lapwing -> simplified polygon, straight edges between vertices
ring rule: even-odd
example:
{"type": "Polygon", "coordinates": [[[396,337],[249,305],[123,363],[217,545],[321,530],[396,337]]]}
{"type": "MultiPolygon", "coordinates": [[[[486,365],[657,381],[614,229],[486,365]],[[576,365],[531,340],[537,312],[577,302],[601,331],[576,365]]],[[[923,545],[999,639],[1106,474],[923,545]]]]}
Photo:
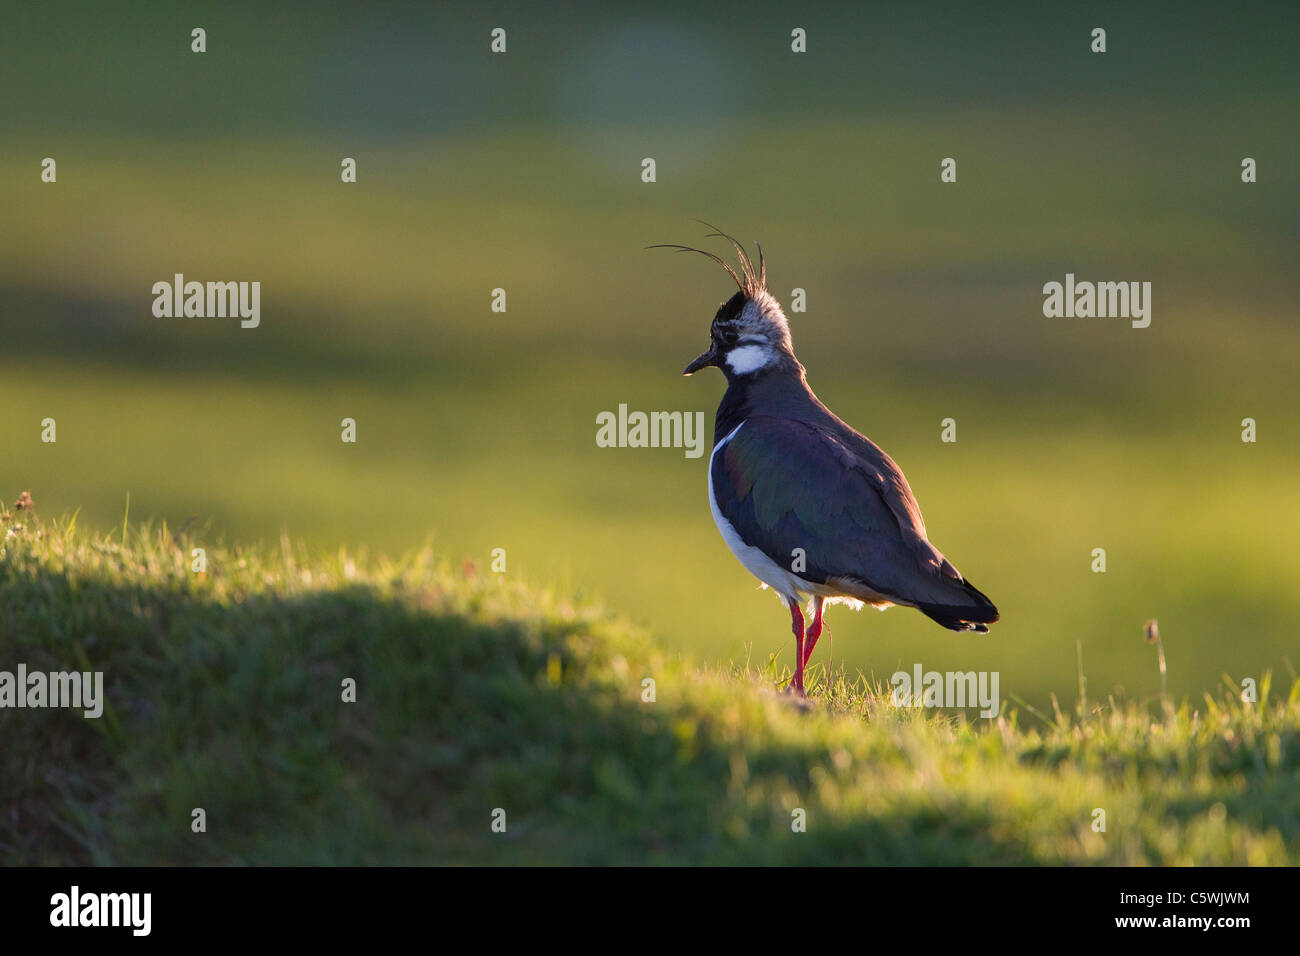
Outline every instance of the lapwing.
{"type": "Polygon", "coordinates": [[[716,415],[713,449],[708,464],[708,496],[713,517],[726,544],[748,570],[782,599],[790,611],[795,642],[795,668],[790,690],[803,695],[805,669],[823,629],[823,610],[828,601],[885,608],[895,605],[913,607],[950,630],[985,633],[999,617],[998,609],[929,542],[919,506],[900,468],[885,452],[830,411],[808,386],[805,369],[794,354],[788,321],[778,301],[767,291],[765,262],[759,245],[757,270],[742,244],[717,230],[709,236],[728,240],[737,251],[739,272],[714,253],[681,245],[655,246],[703,254],[725,269],[739,290],[720,307],[712,322],[709,348],[683,370],[687,376],[708,367],[719,367],[728,383],[716,415]],[[812,620],[806,632],[801,602],[809,596],[812,620]]]}

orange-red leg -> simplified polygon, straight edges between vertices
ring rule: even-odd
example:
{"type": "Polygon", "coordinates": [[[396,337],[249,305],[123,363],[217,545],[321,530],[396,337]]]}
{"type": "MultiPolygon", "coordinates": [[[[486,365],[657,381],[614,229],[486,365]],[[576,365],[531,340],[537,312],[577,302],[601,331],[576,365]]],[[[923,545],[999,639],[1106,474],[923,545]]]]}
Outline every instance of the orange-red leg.
{"type": "Polygon", "coordinates": [[[796,651],[795,660],[796,666],[790,689],[804,696],[804,683],[803,679],[805,658],[804,649],[804,618],[797,600],[789,600],[789,605],[792,616],[792,631],[794,635],[796,644],[796,651]]]}
{"type": "Polygon", "coordinates": [[[804,649],[803,663],[805,667],[812,655],[815,646],[823,630],[823,615],[824,597],[814,597],[814,619],[806,634],[806,643],[804,649]]]}

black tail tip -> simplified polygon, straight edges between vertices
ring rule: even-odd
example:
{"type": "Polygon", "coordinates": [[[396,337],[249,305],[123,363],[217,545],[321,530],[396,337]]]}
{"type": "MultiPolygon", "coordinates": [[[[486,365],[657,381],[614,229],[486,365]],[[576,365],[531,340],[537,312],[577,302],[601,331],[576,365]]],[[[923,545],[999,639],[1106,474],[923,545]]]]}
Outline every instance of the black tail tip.
{"type": "Polygon", "coordinates": [[[997,622],[1000,616],[997,608],[990,599],[963,577],[957,585],[957,592],[952,603],[932,604],[920,603],[913,606],[942,626],[954,631],[984,634],[990,633],[987,625],[997,622]]]}
{"type": "Polygon", "coordinates": [[[956,631],[983,634],[989,633],[989,624],[996,623],[1000,616],[997,608],[983,595],[973,588],[969,588],[974,595],[978,596],[979,602],[976,606],[955,607],[947,606],[923,605],[917,606],[921,611],[941,626],[956,631]]]}
{"type": "Polygon", "coordinates": [[[940,609],[923,607],[919,609],[938,624],[953,631],[983,634],[989,633],[988,624],[996,622],[997,618],[996,613],[989,618],[981,614],[981,620],[977,621],[966,619],[960,611],[954,613],[951,609],[940,609]]]}

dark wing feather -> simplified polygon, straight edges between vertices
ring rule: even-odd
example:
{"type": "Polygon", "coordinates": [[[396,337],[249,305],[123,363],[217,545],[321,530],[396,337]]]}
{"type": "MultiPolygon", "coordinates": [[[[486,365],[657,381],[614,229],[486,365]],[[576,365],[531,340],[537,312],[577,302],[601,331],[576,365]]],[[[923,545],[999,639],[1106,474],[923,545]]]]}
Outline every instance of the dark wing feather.
{"type": "Polygon", "coordinates": [[[897,466],[882,451],[858,435],[877,455],[867,457],[853,438],[810,422],[752,415],[715,457],[711,477],[719,509],[746,542],[762,550],[771,560],[788,569],[795,547],[805,550],[807,567],[799,576],[822,585],[844,580],[861,582],[870,590],[894,600],[964,624],[968,614],[979,620],[996,620],[996,608],[962,580],[955,568],[927,541],[918,506],[897,466]]]}

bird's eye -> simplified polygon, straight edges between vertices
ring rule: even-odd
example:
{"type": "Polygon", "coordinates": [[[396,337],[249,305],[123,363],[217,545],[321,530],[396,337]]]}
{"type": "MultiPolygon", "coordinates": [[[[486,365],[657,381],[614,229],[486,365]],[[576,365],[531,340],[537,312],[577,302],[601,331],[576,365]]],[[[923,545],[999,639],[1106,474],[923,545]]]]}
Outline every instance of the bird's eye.
{"type": "Polygon", "coordinates": [[[720,329],[717,334],[721,342],[726,345],[734,345],[738,339],[739,334],[737,330],[731,329],[720,329]]]}

